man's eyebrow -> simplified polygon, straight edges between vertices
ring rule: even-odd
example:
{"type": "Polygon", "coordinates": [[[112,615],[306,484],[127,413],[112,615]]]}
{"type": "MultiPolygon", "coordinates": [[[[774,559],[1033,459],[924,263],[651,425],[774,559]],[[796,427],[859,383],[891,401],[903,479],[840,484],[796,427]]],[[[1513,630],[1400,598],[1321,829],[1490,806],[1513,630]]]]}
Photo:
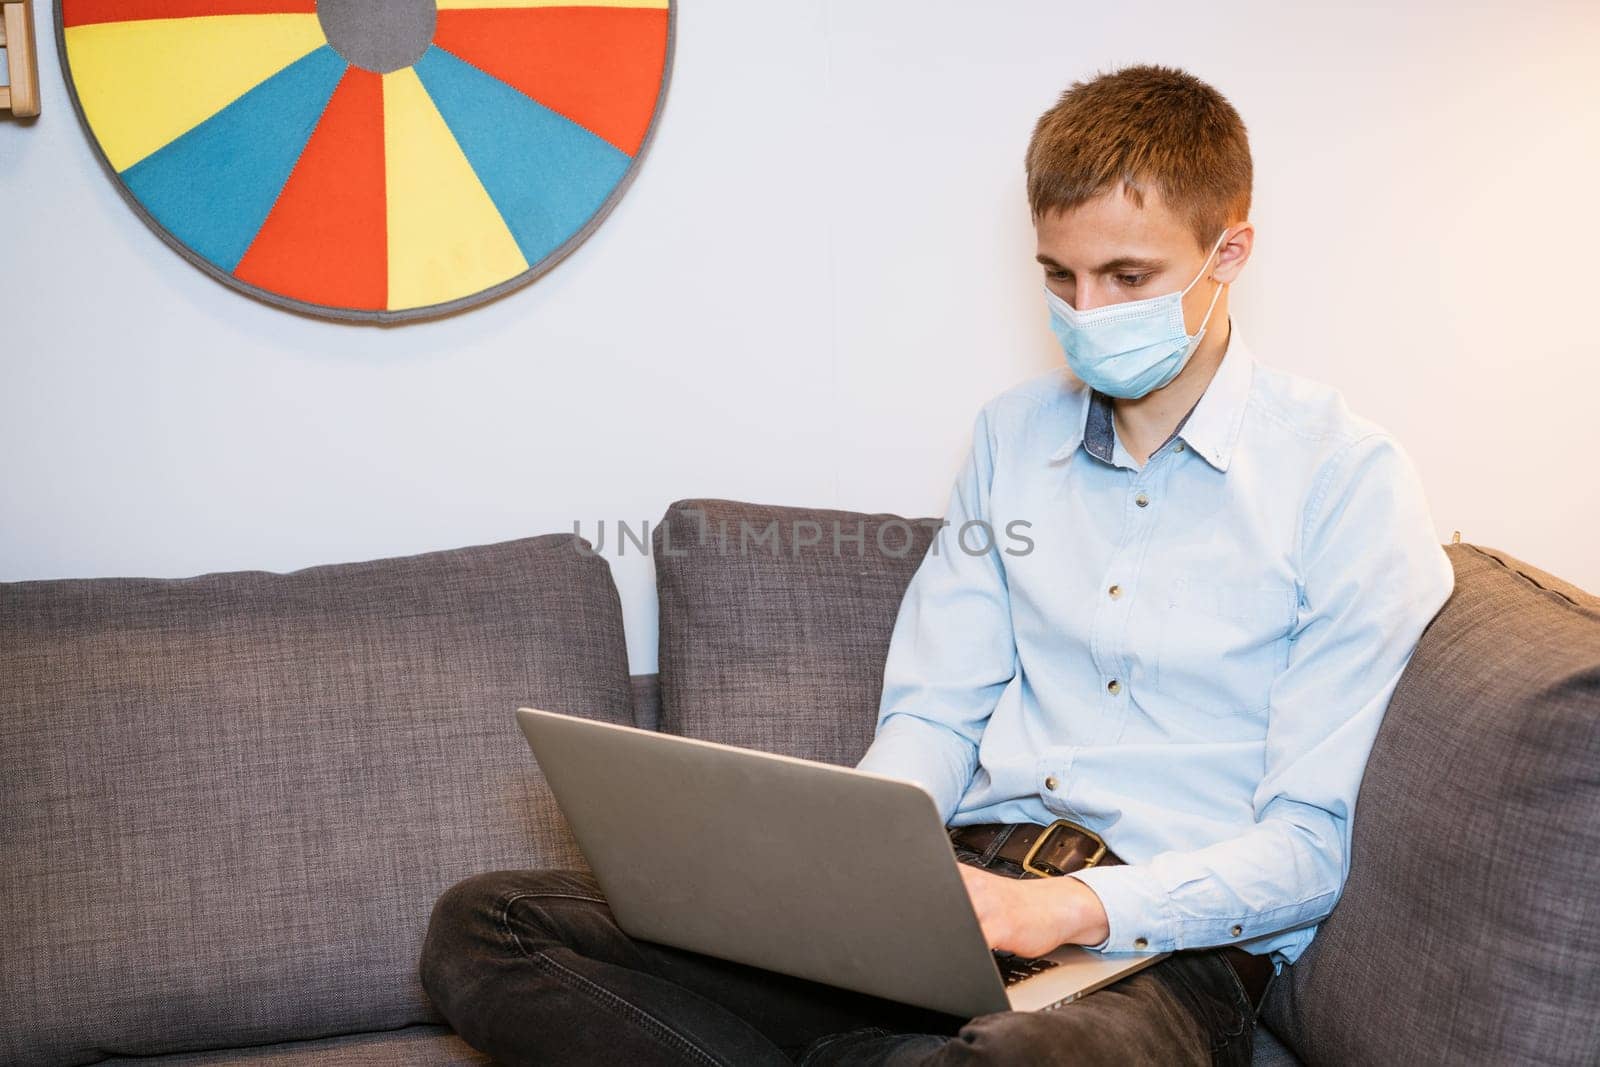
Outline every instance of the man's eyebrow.
{"type": "MultiPolygon", "coordinates": [[[[1129,256],[1122,256],[1106,262],[1097,268],[1096,273],[1112,273],[1131,270],[1158,270],[1166,265],[1162,260],[1129,256]]],[[[1037,254],[1035,260],[1048,267],[1063,269],[1060,264],[1047,255],[1037,254]]]]}

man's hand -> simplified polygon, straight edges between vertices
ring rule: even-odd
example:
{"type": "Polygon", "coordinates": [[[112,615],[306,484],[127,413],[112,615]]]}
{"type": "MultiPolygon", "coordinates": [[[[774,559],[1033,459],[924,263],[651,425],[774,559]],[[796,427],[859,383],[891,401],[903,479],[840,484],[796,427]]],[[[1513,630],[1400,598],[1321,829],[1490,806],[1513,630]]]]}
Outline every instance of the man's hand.
{"type": "Polygon", "coordinates": [[[1109,936],[1108,918],[1097,895],[1085,884],[1071,877],[1013,879],[960,862],[959,870],[990,948],[1031,957],[1041,956],[1064,944],[1097,944],[1109,936]]]}

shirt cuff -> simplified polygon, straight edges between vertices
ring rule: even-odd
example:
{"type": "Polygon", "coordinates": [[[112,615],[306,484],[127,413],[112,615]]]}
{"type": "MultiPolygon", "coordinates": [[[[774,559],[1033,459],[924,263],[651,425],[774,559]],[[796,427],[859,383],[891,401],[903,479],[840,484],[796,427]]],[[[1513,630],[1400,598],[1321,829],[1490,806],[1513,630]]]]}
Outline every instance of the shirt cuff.
{"type": "Polygon", "coordinates": [[[1169,914],[1167,894],[1152,873],[1144,866],[1122,864],[1082,868],[1067,875],[1087,885],[1101,901],[1108,918],[1109,936],[1098,944],[1084,947],[1100,952],[1147,952],[1172,951],[1177,947],[1169,914]]]}

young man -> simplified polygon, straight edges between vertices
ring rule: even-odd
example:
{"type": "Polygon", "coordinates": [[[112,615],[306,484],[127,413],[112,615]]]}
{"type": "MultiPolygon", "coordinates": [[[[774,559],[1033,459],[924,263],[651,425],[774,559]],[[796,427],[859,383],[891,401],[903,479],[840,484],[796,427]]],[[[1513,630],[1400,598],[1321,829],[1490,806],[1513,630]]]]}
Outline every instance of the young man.
{"type": "Polygon", "coordinates": [[[593,881],[574,872],[510,872],[468,880],[441,898],[424,952],[423,979],[435,1002],[466,1040],[508,1062],[667,1062],[744,1064],[1248,1063],[1256,1013],[1271,977],[1303,952],[1345,884],[1355,797],[1378,724],[1418,638],[1454,586],[1413,466],[1391,435],[1349,411],[1337,391],[1256,363],[1228,318],[1228,291],[1252,252],[1250,151],[1241,118],[1215,90],[1180,70],[1142,65],[1073,85],[1036,124],[1026,172],[1048,311],[1067,366],[993,397],[978,414],[971,452],[948,500],[947,528],[908,586],[891,639],[876,738],[858,766],[923,784],[945,817],[972,901],[992,948],[1033,956],[1070,942],[1101,951],[1172,951],[1166,959],[1055,1011],[995,1013],[963,1022],[627,938],[616,928],[593,881]],[[1098,833],[1109,853],[1080,867],[1093,842],[1098,833]],[[991,536],[1022,521],[1027,542],[991,536]]]}

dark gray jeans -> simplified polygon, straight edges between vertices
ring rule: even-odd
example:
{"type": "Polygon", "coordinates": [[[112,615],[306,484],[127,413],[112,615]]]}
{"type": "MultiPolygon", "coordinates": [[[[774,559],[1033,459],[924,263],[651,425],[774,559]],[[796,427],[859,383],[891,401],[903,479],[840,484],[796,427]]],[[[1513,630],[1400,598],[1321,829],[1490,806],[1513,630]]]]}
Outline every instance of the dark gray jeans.
{"type": "MultiPolygon", "coordinates": [[[[593,877],[574,869],[493,872],[469,878],[448,890],[435,905],[423,951],[421,975],[424,988],[444,1017],[467,1042],[505,1064],[684,1064],[747,1067],[802,1065],[1113,1064],[1123,1065],[1250,1064],[1256,1014],[1232,969],[1214,949],[1182,951],[1077,1001],[1038,1013],[999,1012],[966,1020],[633,938],[620,931],[593,877]]],[[[979,856],[958,847],[959,859],[977,865],[979,856]]]]}

